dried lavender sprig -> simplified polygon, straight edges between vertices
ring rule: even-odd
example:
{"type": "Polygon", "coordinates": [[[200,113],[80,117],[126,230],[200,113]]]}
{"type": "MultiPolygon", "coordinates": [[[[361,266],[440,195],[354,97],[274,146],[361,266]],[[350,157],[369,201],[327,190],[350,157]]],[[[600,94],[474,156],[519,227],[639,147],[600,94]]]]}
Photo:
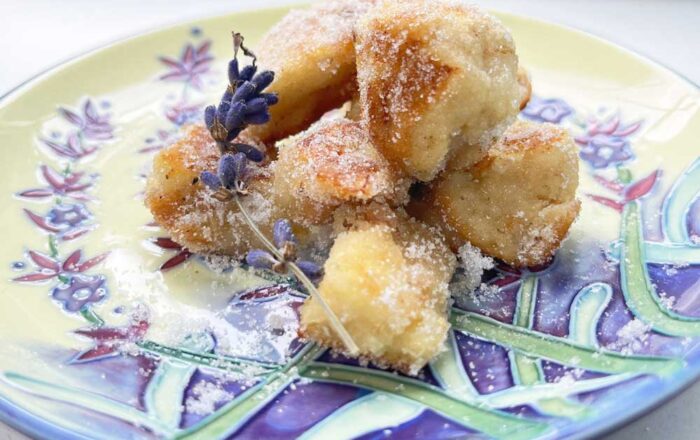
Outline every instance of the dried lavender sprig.
{"type": "Polygon", "coordinates": [[[227,154],[220,159],[219,168],[216,174],[206,171],[202,172],[200,179],[206,185],[215,191],[213,196],[221,201],[234,201],[248,226],[260,240],[270,253],[266,256],[259,253],[264,251],[250,251],[256,253],[249,258],[249,264],[253,265],[263,257],[271,259],[273,265],[280,264],[284,269],[288,268],[305,287],[311,296],[317,300],[330,321],[332,327],[338,334],[350,355],[355,356],[359,353],[359,348],[338,318],[312,282],[309,275],[316,273],[320,275],[321,269],[317,267],[311,262],[302,261],[297,263],[294,247],[294,237],[287,221],[275,223],[274,243],[260,230],[241,201],[240,196],[247,194],[245,190],[245,165],[246,157],[242,152],[235,155],[227,154]]]}
{"type": "Polygon", "coordinates": [[[246,257],[246,262],[251,266],[261,269],[265,269],[272,270],[279,273],[285,273],[289,270],[287,266],[289,262],[294,262],[302,271],[308,277],[313,280],[319,279],[322,274],[322,268],[314,262],[308,261],[298,260],[296,254],[296,248],[297,242],[289,221],[285,219],[281,219],[276,221],[273,228],[273,241],[275,246],[283,257],[283,260],[274,256],[267,251],[259,249],[250,250],[246,257]]]}
{"type": "Polygon", "coordinates": [[[295,261],[286,261],[284,254],[263,234],[252,219],[236,194],[233,198],[248,225],[265,246],[276,258],[280,262],[284,262],[291,271],[304,286],[312,297],[319,302],[324,312],[330,320],[331,327],[335,330],[351,356],[357,356],[359,353],[359,348],[353,339],[337,316],[304,271],[299,267],[295,261]]]}
{"type": "Polygon", "coordinates": [[[279,270],[290,270],[305,287],[311,296],[317,300],[330,321],[332,327],[338,334],[351,356],[359,355],[359,348],[311,280],[320,276],[323,270],[311,261],[296,261],[296,240],[288,221],[275,222],[273,243],[260,230],[239,198],[247,194],[245,182],[247,176],[246,169],[247,160],[258,162],[263,159],[263,153],[248,144],[231,143],[248,124],[263,124],[270,119],[269,106],[276,104],[278,100],[277,94],[261,93],[274,81],[274,72],[264,71],[257,74],[256,56],[243,45],[243,36],[233,32],[234,58],[229,64],[228,74],[230,83],[218,106],[207,106],[204,115],[205,123],[222,153],[216,175],[208,170],[201,173],[201,181],[214,191],[213,196],[223,202],[234,201],[247,224],[269,252],[257,250],[249,253],[250,262],[264,264],[270,263],[279,270]],[[237,55],[239,50],[252,59],[252,64],[239,70],[237,55]]]}
{"type": "Polygon", "coordinates": [[[246,155],[250,161],[259,162],[263,160],[264,155],[261,151],[250,145],[241,143],[232,143],[236,138],[247,126],[267,123],[270,119],[269,107],[277,103],[278,99],[277,94],[262,92],[274,81],[274,71],[263,71],[257,74],[256,57],[243,43],[244,39],[241,34],[233,32],[234,58],[230,61],[228,69],[229,84],[220,101],[218,106],[211,105],[206,108],[204,114],[204,122],[220,150],[222,154],[229,152],[240,152],[246,155]],[[252,63],[240,70],[237,57],[239,49],[243,51],[244,55],[252,58],[252,63]]]}

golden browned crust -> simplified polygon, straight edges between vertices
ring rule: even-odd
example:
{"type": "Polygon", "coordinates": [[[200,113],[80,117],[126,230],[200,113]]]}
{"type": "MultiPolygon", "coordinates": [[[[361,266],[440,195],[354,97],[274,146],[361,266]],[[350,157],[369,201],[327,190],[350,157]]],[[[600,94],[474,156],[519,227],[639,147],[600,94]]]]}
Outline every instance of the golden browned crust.
{"type": "Polygon", "coordinates": [[[274,175],[273,196],[277,207],[289,218],[301,224],[317,224],[329,222],[333,210],[344,204],[355,206],[372,201],[378,201],[396,206],[404,204],[408,198],[408,180],[399,177],[371,143],[365,130],[360,123],[343,118],[319,122],[306,131],[286,141],[280,146],[278,158],[274,165],[274,175]]]}
{"type": "Polygon", "coordinates": [[[537,124],[519,121],[509,128],[503,138],[490,149],[487,157],[472,167],[451,167],[427,190],[415,198],[409,207],[409,211],[429,224],[442,226],[454,250],[467,240],[487,254],[519,267],[540,265],[549,261],[566,235],[581,206],[575,196],[578,183],[578,159],[576,146],[565,130],[550,124],[537,124]]]}
{"type": "Polygon", "coordinates": [[[355,22],[376,0],[333,0],[319,3],[306,10],[293,10],[272,28],[257,46],[261,66],[275,71],[276,77],[268,91],[279,93],[280,101],[270,109],[271,121],[264,125],[251,128],[251,133],[264,142],[271,143],[306,129],[326,112],[338,107],[351,98],[356,86],[355,56],[352,31],[355,22]]]}
{"type": "Polygon", "coordinates": [[[375,143],[385,156],[411,176],[424,181],[431,181],[442,168],[451,150],[457,147],[489,145],[507,126],[517,113],[519,94],[516,78],[517,58],[513,41],[506,29],[494,18],[473,7],[467,6],[460,2],[417,0],[412,2],[387,1],[373,9],[359,21],[355,31],[359,90],[364,120],[375,143]]]}
{"type": "MultiPolygon", "coordinates": [[[[240,257],[258,242],[247,226],[233,203],[225,203],[214,199],[198,178],[203,170],[215,171],[220,154],[208,131],[201,125],[194,125],[185,129],[181,139],[158,153],[154,158],[152,172],[147,182],[145,202],[157,223],[169,233],[172,239],[193,252],[222,254],[240,257]]],[[[252,171],[249,192],[244,201],[263,229],[270,231],[273,207],[268,200],[271,184],[269,175],[263,170],[252,171]]],[[[255,141],[245,136],[238,139],[250,143],[255,141]]]]}
{"type": "MultiPolygon", "coordinates": [[[[438,232],[408,217],[402,212],[394,212],[378,205],[373,212],[346,211],[347,216],[339,221],[341,231],[334,244],[324,267],[325,274],[318,290],[338,316],[360,349],[360,357],[386,367],[390,367],[409,374],[415,374],[440,351],[450,325],[447,318],[448,282],[455,267],[455,259],[438,232]]],[[[306,338],[342,352],[344,347],[330,326],[318,303],[310,298],[302,308],[301,335],[306,338]]]]}
{"type": "Polygon", "coordinates": [[[517,79],[519,85],[520,95],[520,101],[519,106],[520,110],[524,109],[527,105],[530,100],[532,92],[532,86],[529,74],[525,68],[521,66],[518,66],[517,79]]]}

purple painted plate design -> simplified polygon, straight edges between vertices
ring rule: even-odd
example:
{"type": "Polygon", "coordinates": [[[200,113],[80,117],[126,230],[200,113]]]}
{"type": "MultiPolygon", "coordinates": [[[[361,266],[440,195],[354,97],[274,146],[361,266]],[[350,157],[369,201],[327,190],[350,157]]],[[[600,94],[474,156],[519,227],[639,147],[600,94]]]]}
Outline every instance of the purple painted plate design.
{"type": "Polygon", "coordinates": [[[193,254],[163,234],[143,206],[141,193],[153,154],[178,137],[181,126],[201,119],[203,106],[220,88],[230,25],[257,37],[284,13],[283,9],[232,15],[165,30],[109,47],[30,83],[0,102],[0,137],[9,153],[2,229],[6,272],[0,296],[0,419],[28,433],[47,438],[191,438],[360,439],[479,438],[544,439],[588,436],[626,420],[698,377],[700,371],[700,163],[697,140],[700,133],[700,95],[697,88],[628,52],[575,31],[511,16],[501,17],[513,30],[524,64],[531,68],[535,94],[520,117],[564,126],[571,131],[580,152],[582,215],[551,265],[532,271],[499,266],[484,277],[485,288],[456,302],[451,309],[451,329],[447,349],[415,378],[341,358],[297,339],[298,310],[306,295],[291,279],[193,254]],[[578,58],[594,55],[605,61],[602,73],[580,68],[578,58]],[[631,80],[625,69],[637,69],[638,80],[631,80]],[[550,59],[538,52],[545,39],[550,59]]]}

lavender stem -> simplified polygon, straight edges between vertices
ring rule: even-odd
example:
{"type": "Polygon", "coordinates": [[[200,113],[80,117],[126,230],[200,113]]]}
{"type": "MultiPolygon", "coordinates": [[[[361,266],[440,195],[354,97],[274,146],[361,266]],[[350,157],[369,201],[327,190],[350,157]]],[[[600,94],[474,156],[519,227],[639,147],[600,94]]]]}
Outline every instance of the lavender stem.
{"type": "MultiPolygon", "coordinates": [[[[312,282],[294,262],[287,262],[287,265],[298,279],[305,287],[311,296],[319,302],[324,312],[330,320],[331,326],[336,332],[342,341],[351,356],[356,356],[360,353],[358,347],[337,316],[333,311],[312,282]]],[[[246,222],[251,229],[269,251],[280,261],[285,261],[284,257],[281,253],[268,239],[259,229],[241,202],[239,195],[235,192],[233,199],[236,203],[246,222]]]]}

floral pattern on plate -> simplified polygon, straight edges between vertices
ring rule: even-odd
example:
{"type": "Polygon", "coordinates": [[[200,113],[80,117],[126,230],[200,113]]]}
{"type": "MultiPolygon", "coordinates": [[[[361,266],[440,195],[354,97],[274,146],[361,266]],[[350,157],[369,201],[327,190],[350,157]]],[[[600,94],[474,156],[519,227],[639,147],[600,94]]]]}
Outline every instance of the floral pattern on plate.
{"type": "MultiPolygon", "coordinates": [[[[700,338],[700,314],[695,286],[700,272],[697,195],[700,184],[700,159],[692,163],[678,176],[668,178],[662,168],[636,177],[629,166],[641,157],[635,151],[635,138],[646,129],[644,120],[626,117],[625,109],[582,111],[562,97],[533,97],[521,117],[569,126],[580,149],[583,170],[593,184],[583,187],[584,206],[609,210],[619,224],[619,236],[607,244],[585,236],[561,251],[549,267],[520,271],[501,265],[485,276],[485,289],[462,299],[450,310],[452,326],[446,351],[415,379],[361,364],[297,339],[298,309],[306,294],[289,280],[258,271],[259,285],[233,292],[225,306],[211,313],[243,340],[255,340],[254,350],[242,354],[214,329],[184,334],[177,343],[167,344],[150,337],[157,323],[147,305],[119,304],[111,313],[104,308],[107,300],[120,301],[109,267],[114,256],[109,245],[92,257],[80,247],[109,219],[97,213],[104,196],[100,159],[119,138],[122,128],[113,122],[115,105],[97,96],[57,110],[66,130],[38,134],[37,184],[14,192],[24,206],[18,215],[27,218],[46,242],[46,249],[26,249],[24,260],[12,262],[13,283],[32,286],[26,295],[42,292],[77,323],[72,332],[83,349],[36,347],[48,362],[56,362],[71,379],[65,383],[34,376],[30,371],[4,370],[0,380],[28,399],[46,398],[63,405],[49,423],[66,426],[65,437],[100,436],[286,438],[451,438],[468,435],[502,438],[547,438],[575,433],[604,418],[616,394],[657,389],[697,359],[686,358],[700,338]],[[660,227],[652,234],[644,220],[650,208],[658,212],[660,227]],[[90,418],[90,435],[69,421],[80,416],[90,418]],[[667,194],[659,194],[660,181],[673,178],[667,194]]],[[[180,126],[200,119],[209,76],[214,70],[213,43],[195,28],[177,56],[156,56],[164,69],[156,80],[168,88],[162,99],[158,126],[132,153],[139,160],[132,173],[137,178],[154,153],[176,138],[180,126]]],[[[149,223],[145,251],[163,260],[144,271],[159,280],[212,270],[149,223]]]]}

